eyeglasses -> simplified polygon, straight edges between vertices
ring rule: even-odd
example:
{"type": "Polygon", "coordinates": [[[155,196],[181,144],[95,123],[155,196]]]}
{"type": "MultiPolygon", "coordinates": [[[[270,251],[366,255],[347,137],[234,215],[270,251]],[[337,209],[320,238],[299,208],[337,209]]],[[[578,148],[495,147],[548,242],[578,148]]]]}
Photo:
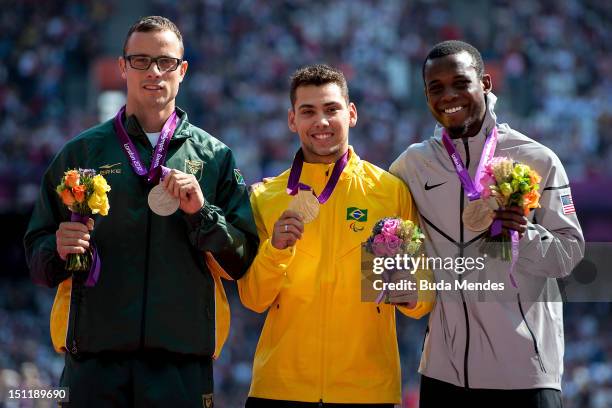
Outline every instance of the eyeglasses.
{"type": "Polygon", "coordinates": [[[158,57],[153,57],[142,55],[129,55],[124,57],[129,63],[132,68],[139,70],[148,70],[153,62],[155,62],[160,72],[167,72],[176,70],[179,66],[183,60],[182,59],[162,56],[158,57]]]}

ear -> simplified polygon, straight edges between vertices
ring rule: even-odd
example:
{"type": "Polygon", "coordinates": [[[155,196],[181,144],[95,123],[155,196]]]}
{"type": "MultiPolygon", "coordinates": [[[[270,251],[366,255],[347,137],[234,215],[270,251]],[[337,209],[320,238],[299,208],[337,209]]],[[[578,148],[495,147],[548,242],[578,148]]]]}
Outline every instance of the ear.
{"type": "Polygon", "coordinates": [[[297,133],[297,127],[295,123],[295,111],[292,109],[294,108],[289,108],[288,111],[288,126],[291,131],[295,133],[297,133]]]}
{"type": "Polygon", "coordinates": [[[188,68],[188,62],[183,60],[179,68],[180,72],[179,71],[180,78],[179,82],[182,82],[184,78],[188,68]]]}
{"type": "Polygon", "coordinates": [[[484,74],[482,80],[481,80],[483,88],[485,94],[488,94],[491,90],[492,92],[492,80],[490,75],[488,74],[484,74]]]}
{"type": "Polygon", "coordinates": [[[350,102],[348,106],[349,112],[349,124],[350,128],[355,126],[357,122],[358,116],[356,105],[352,102],[350,102]]]}
{"type": "Polygon", "coordinates": [[[428,92],[426,87],[423,88],[423,89],[425,97],[427,102],[429,103],[429,97],[428,92]]]}
{"type": "Polygon", "coordinates": [[[121,75],[121,77],[125,80],[127,79],[126,64],[126,59],[125,61],[124,57],[121,56],[119,57],[118,58],[118,64],[121,75]]]}

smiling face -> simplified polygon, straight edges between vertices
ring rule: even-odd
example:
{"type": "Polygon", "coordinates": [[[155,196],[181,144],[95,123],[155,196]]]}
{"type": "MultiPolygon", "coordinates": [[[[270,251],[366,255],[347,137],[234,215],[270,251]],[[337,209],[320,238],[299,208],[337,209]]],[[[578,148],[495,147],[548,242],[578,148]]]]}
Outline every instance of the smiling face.
{"type": "Polygon", "coordinates": [[[328,83],[320,86],[313,85],[299,86],[296,90],[294,106],[288,112],[288,125],[292,131],[298,133],[306,162],[313,163],[333,163],[343,155],[348,149],[348,138],[349,128],[355,126],[357,119],[357,111],[355,105],[346,101],[339,86],[335,83],[328,83]]]}
{"type": "MultiPolygon", "coordinates": [[[[179,85],[182,81],[186,73],[188,64],[184,60],[175,71],[161,72],[154,62],[147,70],[139,70],[132,68],[124,58],[120,56],[119,63],[122,76],[127,82],[127,103],[128,111],[134,111],[138,112],[143,110],[170,111],[174,110],[175,99],[179,89],[179,85]]],[[[158,57],[162,56],[181,59],[183,55],[182,46],[176,34],[168,30],[161,31],[133,32],[126,44],[125,55],[137,55],[153,57],[158,57]]]]}
{"type": "Polygon", "coordinates": [[[466,51],[446,56],[428,60],[425,65],[424,71],[425,93],[430,111],[436,120],[445,127],[453,138],[474,136],[480,131],[486,110],[485,96],[491,89],[491,77],[485,73],[480,79],[473,63],[472,56],[466,51]]]}

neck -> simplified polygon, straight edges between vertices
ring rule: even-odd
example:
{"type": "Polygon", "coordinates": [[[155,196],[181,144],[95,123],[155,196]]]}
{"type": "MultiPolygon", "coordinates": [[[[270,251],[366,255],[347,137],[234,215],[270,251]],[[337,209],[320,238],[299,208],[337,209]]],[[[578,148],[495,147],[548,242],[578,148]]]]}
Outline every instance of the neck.
{"type": "Polygon", "coordinates": [[[484,115],[481,120],[472,124],[473,125],[468,125],[463,127],[447,128],[446,129],[451,139],[468,138],[478,135],[483,125],[484,121],[484,115]]]}
{"type": "Polygon", "coordinates": [[[144,131],[148,133],[155,133],[161,131],[165,123],[175,109],[174,103],[169,104],[162,110],[154,110],[132,106],[128,103],[126,106],[126,117],[133,115],[135,115],[144,131]]]}
{"type": "Polygon", "coordinates": [[[347,145],[346,148],[335,153],[329,155],[323,156],[312,154],[305,149],[303,147],[302,150],[304,157],[304,162],[314,164],[333,164],[337,161],[349,150],[347,145]]]}

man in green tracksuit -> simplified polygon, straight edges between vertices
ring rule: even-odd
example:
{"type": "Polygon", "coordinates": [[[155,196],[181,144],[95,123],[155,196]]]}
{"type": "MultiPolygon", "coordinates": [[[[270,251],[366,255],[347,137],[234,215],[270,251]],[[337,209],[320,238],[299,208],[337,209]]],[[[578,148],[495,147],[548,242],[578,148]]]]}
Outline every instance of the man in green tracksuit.
{"type": "Polygon", "coordinates": [[[68,143],[55,158],[43,178],[41,190],[25,238],[27,257],[33,281],[51,287],[59,286],[51,322],[54,347],[67,353],[61,385],[70,388],[70,406],[81,407],[190,407],[213,406],[212,360],[219,348],[215,282],[211,265],[237,279],[244,274],[255,255],[258,241],[244,181],[227,146],[188,122],[187,114],[175,106],[175,96],[187,70],[181,35],[176,26],[166,18],[154,16],[141,19],[128,32],[119,66],[127,85],[127,102],[114,119],[87,130],[68,143]],[[65,170],[88,167],[105,176],[112,190],[108,193],[111,208],[107,217],[89,219],[87,225],[69,221],[71,215],[54,190],[65,170]],[[64,268],[68,254],[83,253],[94,244],[102,264],[97,280],[87,273],[70,275],[64,268]],[[147,196],[154,187],[166,194],[166,202],[177,202],[178,210],[164,217],[165,209],[150,203],[147,196]]]}

